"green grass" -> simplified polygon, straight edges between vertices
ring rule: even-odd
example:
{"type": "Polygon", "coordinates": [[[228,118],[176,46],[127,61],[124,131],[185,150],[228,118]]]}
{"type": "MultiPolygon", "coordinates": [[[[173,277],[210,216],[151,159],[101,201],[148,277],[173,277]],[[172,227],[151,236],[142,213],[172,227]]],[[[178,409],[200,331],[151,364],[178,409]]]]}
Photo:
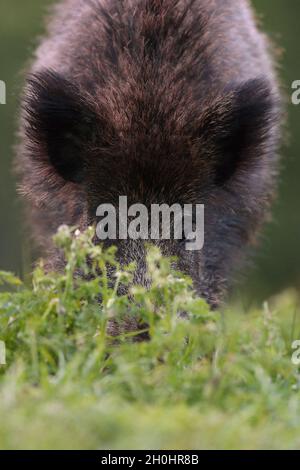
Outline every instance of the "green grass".
{"type": "Polygon", "coordinates": [[[222,312],[210,312],[205,302],[194,295],[190,281],[171,270],[171,260],[164,259],[156,249],[149,249],[148,265],[153,285],[147,293],[143,288],[131,288],[136,303],[129,303],[126,297],[118,297],[106,278],[108,265],[115,267],[117,283],[130,283],[133,266],[121,271],[114,258],[113,250],[106,252],[92,244],[92,232],[73,235],[65,226],[56,237],[56,242],[65,253],[68,265],[62,274],[45,274],[42,264],[35,270],[31,287],[27,287],[10,274],[0,273],[0,282],[8,285],[7,292],[0,293],[0,339],[6,343],[7,364],[0,367],[0,449],[196,449],[300,448],[300,369],[291,363],[292,341],[300,338],[299,298],[294,292],[287,292],[259,310],[244,311],[237,306],[222,312]],[[114,316],[122,325],[129,313],[138,316],[149,325],[151,341],[137,343],[133,334],[125,334],[113,340],[107,333],[107,322],[114,316]],[[98,273],[96,280],[77,275],[78,271],[98,273]],[[189,312],[189,321],[179,318],[177,314],[183,310],[189,312]],[[98,302],[99,288],[103,300],[101,308],[98,302]]]}

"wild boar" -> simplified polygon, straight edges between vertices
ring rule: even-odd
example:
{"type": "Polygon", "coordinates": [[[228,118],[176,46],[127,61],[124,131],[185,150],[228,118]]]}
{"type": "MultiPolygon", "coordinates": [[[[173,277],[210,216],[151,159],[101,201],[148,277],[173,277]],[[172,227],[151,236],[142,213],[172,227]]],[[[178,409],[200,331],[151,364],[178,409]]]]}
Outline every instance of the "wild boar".
{"type": "MultiPolygon", "coordinates": [[[[253,12],[247,0],[63,0],[55,7],[49,20],[47,34],[41,41],[29,70],[24,92],[20,130],[21,140],[17,157],[22,193],[30,201],[34,231],[37,239],[41,241],[51,266],[58,269],[61,261],[51,254],[51,236],[61,224],[77,225],[82,229],[96,222],[97,207],[104,203],[117,204],[120,196],[127,196],[130,204],[141,203],[148,207],[154,204],[205,204],[205,244],[201,251],[187,251],[182,240],[155,240],[165,255],[176,255],[180,269],[192,277],[196,291],[215,308],[222,301],[232,278],[233,270],[240,266],[248,247],[252,245],[269,213],[277,179],[281,113],[281,100],[276,71],[269,41],[257,26],[253,12]]],[[[121,263],[137,262],[135,282],[147,284],[144,240],[116,240],[121,263]]]]}

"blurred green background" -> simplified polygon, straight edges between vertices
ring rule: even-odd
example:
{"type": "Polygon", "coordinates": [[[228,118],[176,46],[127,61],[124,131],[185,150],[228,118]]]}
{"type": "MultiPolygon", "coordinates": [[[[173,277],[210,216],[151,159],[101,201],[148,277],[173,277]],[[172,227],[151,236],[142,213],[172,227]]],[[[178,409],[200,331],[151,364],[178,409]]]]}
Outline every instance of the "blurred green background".
{"type": "MultiPolygon", "coordinates": [[[[18,99],[22,78],[22,71],[37,42],[39,34],[43,31],[44,13],[50,1],[30,0],[1,0],[0,9],[0,79],[7,83],[7,104],[0,106],[0,269],[13,271],[21,275],[29,268],[30,244],[22,226],[20,203],[16,195],[16,185],[11,169],[16,128],[18,99]]],[[[265,231],[262,244],[257,254],[254,266],[239,286],[238,293],[244,292],[245,298],[259,301],[291,285],[298,287],[300,283],[300,213],[298,206],[300,199],[300,160],[298,156],[300,149],[300,134],[298,130],[298,120],[300,116],[300,106],[289,105],[289,145],[283,149],[282,168],[279,197],[274,210],[274,220],[265,231]]],[[[281,69],[282,82],[290,96],[291,83],[300,78],[299,30],[300,2],[295,0],[257,0],[253,2],[259,15],[263,19],[264,28],[283,50],[281,69]]]]}

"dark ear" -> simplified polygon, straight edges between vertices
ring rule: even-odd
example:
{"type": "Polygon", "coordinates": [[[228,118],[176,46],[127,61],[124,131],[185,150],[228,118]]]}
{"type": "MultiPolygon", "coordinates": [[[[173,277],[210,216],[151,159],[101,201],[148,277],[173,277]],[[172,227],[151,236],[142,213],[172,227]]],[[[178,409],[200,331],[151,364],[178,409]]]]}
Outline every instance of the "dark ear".
{"type": "Polygon", "coordinates": [[[92,126],[95,122],[95,118],[76,86],[59,75],[51,71],[46,71],[31,76],[28,81],[25,103],[25,107],[27,126],[26,130],[30,140],[34,142],[44,154],[58,174],[66,180],[78,183],[83,180],[85,163],[84,158],[85,148],[91,137],[92,126]]]}
{"type": "Polygon", "coordinates": [[[272,126],[276,123],[278,118],[279,106],[267,81],[263,79],[253,79],[230,91],[218,98],[207,113],[203,121],[201,132],[208,138],[212,139],[210,143],[213,146],[216,184],[224,185],[236,173],[238,169],[262,157],[263,147],[267,142],[272,126]]]}

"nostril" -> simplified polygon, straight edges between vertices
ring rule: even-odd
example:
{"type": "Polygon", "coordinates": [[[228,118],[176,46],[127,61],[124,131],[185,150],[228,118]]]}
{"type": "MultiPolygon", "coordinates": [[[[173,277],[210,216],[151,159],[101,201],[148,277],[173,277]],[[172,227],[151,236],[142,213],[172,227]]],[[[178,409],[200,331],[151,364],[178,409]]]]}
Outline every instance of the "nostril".
{"type": "Polygon", "coordinates": [[[179,313],[178,311],[178,317],[181,319],[187,320],[189,319],[189,315],[188,312],[184,311],[180,311],[179,313]]]}
{"type": "Polygon", "coordinates": [[[123,284],[120,284],[117,290],[117,295],[120,296],[124,296],[128,295],[128,297],[131,297],[127,294],[129,293],[129,287],[123,284]]]}

